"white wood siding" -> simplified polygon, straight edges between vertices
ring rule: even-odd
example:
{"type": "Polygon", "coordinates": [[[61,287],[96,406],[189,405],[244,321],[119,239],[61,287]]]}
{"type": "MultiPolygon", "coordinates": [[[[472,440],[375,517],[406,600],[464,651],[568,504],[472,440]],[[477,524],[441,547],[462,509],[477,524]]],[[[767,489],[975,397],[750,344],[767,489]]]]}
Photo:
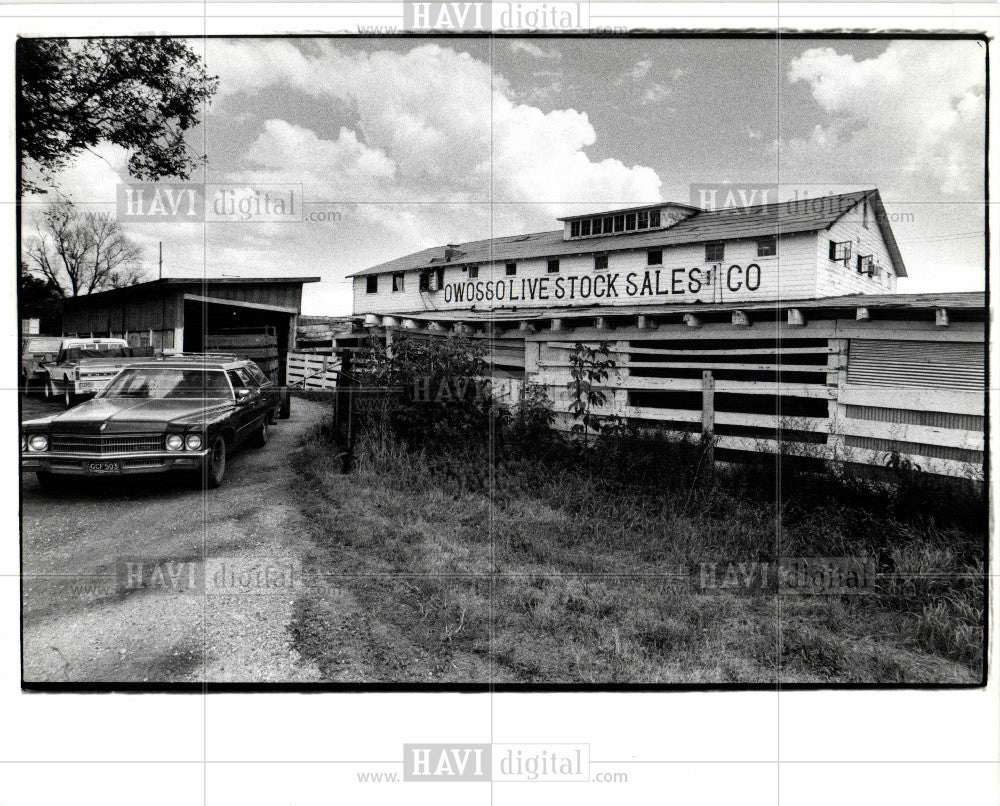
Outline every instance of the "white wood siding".
{"type": "Polygon", "coordinates": [[[847,213],[828,230],[819,232],[817,246],[817,295],[821,297],[860,293],[890,293],[896,291],[896,279],[891,260],[880,230],[870,209],[868,213],[868,227],[864,226],[862,205],[858,205],[847,213]],[[852,243],[852,253],[849,265],[845,267],[842,263],[829,260],[829,244],[830,240],[840,242],[848,241],[852,243]],[[859,254],[874,255],[875,261],[883,267],[882,277],[871,277],[857,272],[856,259],[859,254]]]}
{"type": "MultiPolygon", "coordinates": [[[[480,264],[478,278],[472,280],[461,266],[445,266],[444,290],[420,294],[418,271],[405,271],[404,291],[393,293],[391,274],[379,274],[378,293],[366,294],[366,277],[354,277],[354,310],[356,314],[374,313],[378,314],[467,309],[475,305],[476,309],[606,305],[633,305],[641,303],[759,301],[816,297],[817,237],[815,233],[781,236],[776,256],[757,257],[757,240],[725,240],[724,260],[706,264],[704,243],[663,248],[662,265],[647,265],[647,249],[609,252],[607,270],[594,270],[594,254],[561,256],[558,274],[549,274],[546,256],[517,260],[517,276],[506,277],[504,263],[480,264]],[[608,292],[608,278],[614,278],[614,293],[608,292]]],[[[600,252],[600,239],[593,239],[594,251],[600,252]]]]}

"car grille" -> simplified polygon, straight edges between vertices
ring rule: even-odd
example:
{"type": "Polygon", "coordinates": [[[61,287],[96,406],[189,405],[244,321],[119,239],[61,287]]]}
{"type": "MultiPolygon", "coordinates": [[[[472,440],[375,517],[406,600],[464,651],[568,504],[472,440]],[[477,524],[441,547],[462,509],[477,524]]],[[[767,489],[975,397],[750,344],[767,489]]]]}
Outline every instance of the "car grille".
{"type": "Polygon", "coordinates": [[[53,452],[67,452],[99,456],[110,454],[160,451],[164,449],[163,436],[158,434],[99,435],[53,434],[51,442],[53,452]]]}

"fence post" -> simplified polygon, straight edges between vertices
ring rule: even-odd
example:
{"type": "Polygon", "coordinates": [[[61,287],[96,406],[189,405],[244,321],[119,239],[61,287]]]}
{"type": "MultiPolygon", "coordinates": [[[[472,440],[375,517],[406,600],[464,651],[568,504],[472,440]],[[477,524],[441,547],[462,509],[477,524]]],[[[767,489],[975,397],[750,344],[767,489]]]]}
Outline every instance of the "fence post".
{"type": "Polygon", "coordinates": [[[703,371],[702,376],[702,440],[705,446],[709,468],[714,467],[714,429],[715,421],[714,398],[715,382],[711,371],[703,371]]]}

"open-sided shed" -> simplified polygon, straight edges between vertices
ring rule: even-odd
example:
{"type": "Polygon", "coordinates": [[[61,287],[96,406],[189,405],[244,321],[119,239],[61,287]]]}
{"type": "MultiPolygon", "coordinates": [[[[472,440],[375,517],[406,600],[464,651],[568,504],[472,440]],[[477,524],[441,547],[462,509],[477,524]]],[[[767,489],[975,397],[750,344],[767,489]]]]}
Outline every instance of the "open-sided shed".
{"type": "Polygon", "coordinates": [[[294,344],[303,284],[320,281],[318,277],[272,277],[268,278],[165,278],[66,300],[63,313],[62,333],[67,336],[83,335],[121,337],[136,345],[147,345],[165,352],[198,352],[213,348],[219,341],[210,337],[240,334],[273,333],[276,339],[279,373],[283,373],[288,349],[294,344]]]}

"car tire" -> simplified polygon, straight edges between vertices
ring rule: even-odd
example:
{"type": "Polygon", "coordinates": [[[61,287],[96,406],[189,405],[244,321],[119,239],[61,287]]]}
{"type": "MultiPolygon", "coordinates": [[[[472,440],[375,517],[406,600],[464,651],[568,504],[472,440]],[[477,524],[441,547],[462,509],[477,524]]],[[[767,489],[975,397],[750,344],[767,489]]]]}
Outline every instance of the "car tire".
{"type": "Polygon", "coordinates": [[[54,492],[59,490],[61,486],[58,477],[47,471],[37,471],[36,476],[40,486],[45,492],[54,492]]]}
{"type": "Polygon", "coordinates": [[[282,390],[280,401],[278,416],[281,419],[289,419],[291,415],[291,411],[290,396],[287,390],[282,390]]]}
{"type": "Polygon", "coordinates": [[[206,488],[218,488],[224,480],[226,469],[226,442],[220,434],[213,439],[211,449],[206,457],[203,477],[206,488]]]}
{"type": "Polygon", "coordinates": [[[72,407],[77,401],[72,385],[68,378],[64,380],[63,397],[64,404],[67,409],[72,407]]]}
{"type": "Polygon", "coordinates": [[[269,416],[265,414],[261,419],[260,425],[259,425],[251,438],[251,446],[260,448],[265,446],[269,439],[269,416]]]}

